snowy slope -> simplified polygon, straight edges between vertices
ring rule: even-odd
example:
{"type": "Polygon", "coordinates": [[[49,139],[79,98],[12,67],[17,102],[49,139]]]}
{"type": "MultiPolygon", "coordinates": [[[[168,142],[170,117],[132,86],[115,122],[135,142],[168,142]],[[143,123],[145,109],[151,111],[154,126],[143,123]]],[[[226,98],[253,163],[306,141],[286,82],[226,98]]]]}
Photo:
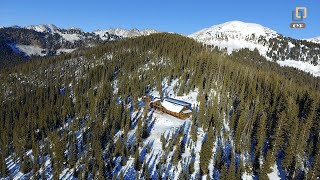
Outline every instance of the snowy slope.
{"type": "Polygon", "coordinates": [[[244,48],[248,48],[251,50],[257,48],[262,55],[266,55],[268,48],[269,47],[263,44],[258,41],[260,37],[268,40],[268,39],[277,37],[279,34],[272,30],[268,28],[262,26],[258,24],[241,22],[242,21],[232,21],[217,25],[201,30],[188,36],[196,40],[202,42],[209,45],[214,45],[219,47],[223,49],[227,48],[228,53],[231,53],[232,51],[244,48]]]}
{"type": "Polygon", "coordinates": [[[320,76],[320,65],[315,66],[311,64],[308,62],[297,61],[291,60],[286,60],[284,61],[277,61],[277,63],[281,66],[286,66],[296,68],[305,72],[311,73],[313,76],[318,77],[320,76]]]}

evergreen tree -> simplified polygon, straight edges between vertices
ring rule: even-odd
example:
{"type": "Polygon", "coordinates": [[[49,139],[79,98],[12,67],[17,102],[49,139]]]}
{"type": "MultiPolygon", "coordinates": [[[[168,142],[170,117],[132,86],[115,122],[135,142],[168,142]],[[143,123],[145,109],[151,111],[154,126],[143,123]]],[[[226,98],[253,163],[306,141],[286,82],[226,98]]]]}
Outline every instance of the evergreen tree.
{"type": "Polygon", "coordinates": [[[233,155],[231,158],[231,162],[229,166],[228,173],[227,177],[229,177],[226,179],[232,180],[236,180],[236,175],[235,164],[235,160],[233,155]]]}
{"type": "Polygon", "coordinates": [[[228,173],[227,168],[225,163],[222,167],[220,174],[219,179],[223,180],[227,180],[228,178],[228,173]]]}
{"type": "Polygon", "coordinates": [[[137,122],[138,120],[137,124],[136,133],[135,134],[136,138],[136,142],[139,144],[143,141],[141,140],[142,128],[142,119],[138,119],[137,122]]]}
{"type": "Polygon", "coordinates": [[[208,174],[209,171],[208,166],[212,157],[213,151],[212,153],[213,148],[214,134],[213,129],[210,125],[206,140],[203,144],[200,151],[200,170],[202,174],[208,174]]]}
{"type": "Polygon", "coordinates": [[[124,175],[122,170],[120,173],[120,180],[124,180],[124,175]]]}
{"type": "Polygon", "coordinates": [[[206,118],[206,113],[205,115],[206,109],[206,100],[204,95],[203,94],[200,98],[200,104],[198,114],[198,126],[203,126],[204,122],[205,124],[206,118]]]}
{"type": "Polygon", "coordinates": [[[141,167],[140,157],[139,150],[137,147],[134,158],[134,167],[136,171],[139,171],[141,167]]]}
{"type": "Polygon", "coordinates": [[[3,157],[2,153],[0,153],[0,169],[1,177],[6,177],[7,173],[6,172],[6,168],[5,159],[3,157]]]}
{"type": "Polygon", "coordinates": [[[175,150],[174,151],[172,159],[174,167],[175,166],[177,166],[181,158],[181,147],[179,142],[178,142],[175,150]]]}

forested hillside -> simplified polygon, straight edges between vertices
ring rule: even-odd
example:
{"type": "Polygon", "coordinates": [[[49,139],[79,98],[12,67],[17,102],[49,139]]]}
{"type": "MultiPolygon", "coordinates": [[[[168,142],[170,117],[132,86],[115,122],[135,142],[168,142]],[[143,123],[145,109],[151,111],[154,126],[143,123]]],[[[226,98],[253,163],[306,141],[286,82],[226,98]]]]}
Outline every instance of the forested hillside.
{"type": "Polygon", "coordinates": [[[89,179],[194,179],[205,178],[228,179],[253,178],[266,179],[274,177],[274,173],[281,178],[294,179],[317,179],[320,175],[320,79],[291,68],[283,68],[259,55],[259,51],[242,50],[230,54],[205,46],[189,38],[174,34],[160,33],[113,42],[106,42],[100,46],[80,49],[71,53],[49,58],[45,61],[34,59],[11,69],[0,69],[0,178],[17,178],[89,179]],[[173,96],[189,99],[193,105],[193,116],[185,121],[162,114],[151,108],[142,100],[145,95],[173,96]]]}

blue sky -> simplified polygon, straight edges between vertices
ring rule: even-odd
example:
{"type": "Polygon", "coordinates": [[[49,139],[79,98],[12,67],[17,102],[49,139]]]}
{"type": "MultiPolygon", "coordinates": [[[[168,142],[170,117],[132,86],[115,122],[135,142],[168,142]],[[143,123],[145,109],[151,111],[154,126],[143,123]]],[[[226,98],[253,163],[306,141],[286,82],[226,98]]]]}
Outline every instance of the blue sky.
{"type": "Polygon", "coordinates": [[[66,28],[71,27],[78,27],[86,31],[90,31],[98,29],[106,29],[111,27],[132,28],[144,29],[145,28],[153,28],[162,31],[167,31],[188,34],[210,26],[228,21],[237,20],[257,23],[270,28],[286,36],[298,38],[307,38],[320,36],[320,0],[232,0],[234,1],[226,0],[219,1],[209,0],[148,0],[93,0],[89,1],[59,0],[48,1],[38,0],[1,0],[0,13],[0,26],[7,26],[18,25],[23,26],[37,24],[54,24],[60,27],[66,28]],[[291,15],[296,6],[304,6],[308,8],[308,17],[304,20],[307,25],[307,29],[290,29],[291,15]]]}

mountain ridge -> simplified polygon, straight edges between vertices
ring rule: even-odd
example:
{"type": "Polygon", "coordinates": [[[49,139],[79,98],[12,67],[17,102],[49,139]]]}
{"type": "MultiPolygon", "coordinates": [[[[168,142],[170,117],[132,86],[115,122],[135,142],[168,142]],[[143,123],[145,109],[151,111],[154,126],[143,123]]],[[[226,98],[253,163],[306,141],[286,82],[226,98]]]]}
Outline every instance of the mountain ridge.
{"type": "MultiPolygon", "coordinates": [[[[279,33],[265,26],[255,23],[249,23],[235,20],[215,25],[200,30],[186,36],[206,45],[213,46],[225,51],[230,54],[241,49],[247,48],[252,51],[258,50],[260,54],[270,61],[278,62],[279,64],[298,68],[305,71],[310,72],[316,76],[320,76],[320,45],[320,38],[303,39],[303,40],[286,37],[279,33]],[[300,63],[292,63],[296,61],[304,63],[302,67],[300,63]],[[316,70],[312,67],[316,66],[316,70]]],[[[60,28],[52,24],[42,24],[38,25],[33,25],[22,27],[16,26],[0,28],[0,32],[10,28],[23,34],[27,37],[32,40],[31,42],[20,37],[10,38],[5,37],[12,32],[5,32],[3,36],[5,44],[13,53],[21,52],[25,57],[36,56],[58,55],[62,53],[69,53],[83,46],[94,46],[102,42],[119,40],[123,38],[129,38],[141,36],[146,36],[155,33],[160,33],[160,31],[153,29],[144,29],[140,30],[135,28],[131,29],[117,28],[113,28],[101,30],[97,30],[90,32],[86,32],[77,27],[65,28],[60,28]]]]}

